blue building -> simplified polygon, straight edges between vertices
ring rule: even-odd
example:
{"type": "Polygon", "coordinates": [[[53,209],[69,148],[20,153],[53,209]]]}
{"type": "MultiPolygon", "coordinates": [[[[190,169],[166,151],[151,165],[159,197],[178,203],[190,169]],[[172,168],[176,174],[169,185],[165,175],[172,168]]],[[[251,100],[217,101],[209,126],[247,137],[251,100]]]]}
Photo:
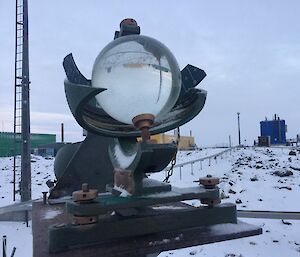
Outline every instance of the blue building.
{"type": "Polygon", "coordinates": [[[262,121],[260,122],[260,126],[261,136],[270,136],[271,144],[286,144],[286,127],[285,120],[281,120],[275,113],[274,119],[272,120],[268,120],[262,121]]]}

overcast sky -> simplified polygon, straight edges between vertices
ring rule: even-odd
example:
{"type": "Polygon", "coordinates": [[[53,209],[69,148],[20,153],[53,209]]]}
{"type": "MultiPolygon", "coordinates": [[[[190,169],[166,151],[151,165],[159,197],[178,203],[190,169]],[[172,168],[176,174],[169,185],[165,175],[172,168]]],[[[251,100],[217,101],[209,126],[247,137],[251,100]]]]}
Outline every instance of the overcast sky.
{"type": "MultiPolygon", "coordinates": [[[[212,145],[228,142],[228,136],[231,135],[233,143],[237,144],[237,112],[241,112],[241,132],[242,140],[252,144],[259,134],[259,121],[270,118],[276,113],[288,124],[287,137],[293,137],[300,132],[299,98],[300,84],[300,1],[263,1],[259,0],[239,1],[185,1],[163,0],[140,1],[53,0],[49,1],[29,0],[30,71],[31,88],[30,92],[31,102],[31,131],[38,133],[59,133],[61,121],[65,123],[66,140],[73,141],[81,139],[82,131],[73,118],[66,103],[63,83],[65,76],[62,65],[63,57],[72,51],[76,62],[84,75],[90,79],[94,61],[101,49],[113,39],[114,31],[119,29],[119,23],[124,18],[131,17],[136,19],[141,28],[141,34],[156,38],[168,46],[177,59],[181,69],[189,63],[206,71],[207,77],[197,86],[208,91],[207,102],[202,112],[192,121],[182,128],[182,134],[188,134],[191,129],[198,145],[212,145]]],[[[0,0],[0,131],[13,131],[14,54],[15,0],[0,0]]]]}

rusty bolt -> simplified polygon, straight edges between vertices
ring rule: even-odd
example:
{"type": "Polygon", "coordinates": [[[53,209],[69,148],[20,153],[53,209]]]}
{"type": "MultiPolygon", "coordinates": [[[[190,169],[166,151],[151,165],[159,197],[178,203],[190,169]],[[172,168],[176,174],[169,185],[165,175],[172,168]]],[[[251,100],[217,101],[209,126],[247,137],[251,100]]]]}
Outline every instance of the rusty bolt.
{"type": "Polygon", "coordinates": [[[46,204],[47,202],[47,193],[49,192],[42,192],[43,196],[43,204],[46,204]]]}
{"type": "Polygon", "coordinates": [[[88,192],[89,191],[89,187],[87,183],[83,183],[82,186],[82,191],[84,192],[88,192]]]}
{"type": "Polygon", "coordinates": [[[199,183],[205,187],[207,189],[212,189],[217,185],[221,182],[220,181],[219,178],[215,177],[210,176],[212,175],[208,175],[205,177],[203,177],[199,179],[199,183]]]}
{"type": "Polygon", "coordinates": [[[96,198],[98,194],[98,190],[96,189],[89,189],[89,187],[87,183],[83,183],[82,186],[82,190],[76,191],[73,192],[72,197],[75,202],[82,202],[84,203],[92,201],[96,198]]]}
{"type": "Polygon", "coordinates": [[[205,198],[207,199],[201,199],[201,204],[208,205],[208,207],[212,207],[216,205],[221,203],[221,202],[220,198],[211,199],[205,198]]]}
{"type": "Polygon", "coordinates": [[[73,218],[72,224],[77,225],[82,225],[93,224],[98,222],[98,216],[78,216],[74,215],[73,218]]]}

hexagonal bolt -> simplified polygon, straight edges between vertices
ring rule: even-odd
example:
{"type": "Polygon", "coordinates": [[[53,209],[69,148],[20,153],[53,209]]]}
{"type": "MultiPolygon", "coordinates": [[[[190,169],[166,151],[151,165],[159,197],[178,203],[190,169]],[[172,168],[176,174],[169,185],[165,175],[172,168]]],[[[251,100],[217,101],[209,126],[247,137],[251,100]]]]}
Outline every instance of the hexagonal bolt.
{"type": "Polygon", "coordinates": [[[88,192],[89,191],[89,187],[88,183],[83,183],[82,186],[82,191],[84,192],[88,192]]]}
{"type": "Polygon", "coordinates": [[[199,179],[199,183],[205,187],[206,189],[210,189],[215,188],[215,186],[219,184],[220,182],[219,178],[215,177],[210,176],[212,175],[208,175],[205,177],[203,177],[199,179]]]}
{"type": "Polygon", "coordinates": [[[86,202],[93,201],[98,195],[98,190],[96,189],[90,189],[88,188],[88,184],[84,183],[82,186],[82,190],[76,191],[74,191],[72,195],[73,201],[78,202],[86,202]]]}
{"type": "Polygon", "coordinates": [[[216,205],[221,203],[221,199],[220,198],[210,199],[206,198],[208,199],[203,199],[199,200],[201,201],[201,204],[208,205],[208,207],[212,207],[216,205]]]}
{"type": "Polygon", "coordinates": [[[72,224],[75,225],[84,225],[93,224],[98,222],[98,216],[78,216],[74,215],[72,220],[72,224]]]}
{"type": "Polygon", "coordinates": [[[43,204],[46,204],[47,202],[47,193],[49,192],[44,191],[43,193],[42,191],[43,197],[43,204]]]}

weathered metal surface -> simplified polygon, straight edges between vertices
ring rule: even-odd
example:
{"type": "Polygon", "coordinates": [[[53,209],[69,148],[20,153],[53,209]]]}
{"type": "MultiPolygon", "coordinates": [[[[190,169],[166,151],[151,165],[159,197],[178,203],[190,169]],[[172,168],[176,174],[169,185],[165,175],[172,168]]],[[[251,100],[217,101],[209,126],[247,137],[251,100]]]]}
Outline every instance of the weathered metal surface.
{"type": "MultiPolygon", "coordinates": [[[[172,191],[171,190],[171,185],[167,183],[158,181],[156,180],[145,178],[142,181],[142,190],[144,195],[151,194],[166,192],[172,191]]],[[[120,195],[122,192],[116,188],[111,185],[107,185],[107,191],[112,193],[116,195],[120,195]]],[[[129,193],[131,192],[127,190],[129,193]]],[[[123,188],[126,189],[126,187],[123,188]]]]}
{"type": "Polygon", "coordinates": [[[207,177],[203,177],[199,179],[199,183],[205,187],[205,188],[210,189],[208,188],[213,188],[217,185],[219,184],[220,180],[218,177],[213,177],[210,175],[205,176],[207,177]]]}
{"type": "Polygon", "coordinates": [[[109,150],[110,158],[115,169],[115,179],[114,184],[117,188],[121,186],[122,182],[125,190],[132,194],[136,195],[140,195],[153,192],[149,191],[150,187],[144,188],[145,184],[144,181],[146,176],[145,173],[151,173],[160,171],[164,169],[168,164],[174,155],[177,150],[176,144],[154,144],[147,142],[143,141],[139,143],[134,142],[121,145],[118,140],[115,140],[113,144],[110,145],[109,150]],[[125,169],[120,160],[124,158],[129,158],[128,164],[125,169]],[[137,149],[131,151],[131,156],[126,154],[126,150],[123,151],[124,148],[131,149],[137,149]],[[131,146],[132,143],[134,147],[131,146]],[[122,157],[121,154],[122,151],[122,157]]]}
{"type": "Polygon", "coordinates": [[[56,252],[71,249],[75,247],[79,247],[99,244],[112,240],[130,237],[142,236],[154,233],[158,233],[165,232],[177,229],[187,229],[187,228],[224,223],[237,223],[235,204],[223,204],[213,208],[203,207],[196,208],[192,207],[176,207],[176,205],[160,206],[156,208],[147,208],[142,210],[135,216],[128,218],[124,218],[117,215],[113,215],[109,214],[105,217],[101,217],[96,224],[90,225],[78,226],[71,224],[67,224],[64,226],[59,225],[58,227],[54,226],[49,228],[49,248],[50,252],[56,252]]]}
{"type": "Polygon", "coordinates": [[[181,188],[176,188],[172,187],[172,191],[139,196],[123,197],[116,196],[108,193],[100,194],[97,199],[93,202],[89,204],[82,204],[76,203],[72,201],[68,201],[66,205],[68,213],[75,215],[87,216],[105,214],[112,211],[122,209],[133,208],[137,208],[149,206],[157,204],[162,204],[194,199],[215,199],[219,197],[219,189],[217,188],[208,190],[200,186],[199,187],[181,188]]]}
{"type": "Polygon", "coordinates": [[[96,189],[89,189],[88,185],[87,183],[83,183],[82,186],[82,190],[74,191],[72,195],[72,197],[73,201],[78,202],[82,202],[84,203],[92,201],[98,196],[98,190],[96,189]]]}
{"type": "MultiPolygon", "coordinates": [[[[148,254],[157,253],[164,251],[173,250],[181,248],[217,242],[225,240],[233,239],[261,234],[261,228],[245,223],[239,222],[235,224],[230,223],[217,225],[197,227],[153,234],[140,237],[133,237],[110,241],[96,246],[79,249],[72,249],[68,251],[53,254],[49,253],[48,236],[48,227],[54,224],[62,224],[70,220],[64,211],[64,205],[51,206],[40,203],[35,203],[33,207],[33,222],[32,226],[33,232],[33,257],[80,257],[84,256],[95,257],[103,256],[108,257],[143,257],[148,254]],[[48,213],[54,211],[58,213],[56,216],[50,219],[46,219],[48,213]]],[[[181,207],[186,205],[177,202],[177,207],[181,207]]]]}
{"type": "Polygon", "coordinates": [[[72,220],[72,224],[75,225],[84,225],[93,224],[98,222],[98,216],[73,216],[72,220]]]}
{"type": "MultiPolygon", "coordinates": [[[[115,168],[114,171],[114,186],[123,190],[126,190],[129,194],[133,194],[134,192],[135,185],[133,176],[133,172],[129,170],[127,170],[115,168]]],[[[119,194],[121,193],[120,191],[119,194]]]]}
{"type": "Polygon", "coordinates": [[[221,199],[219,198],[211,199],[205,198],[207,199],[201,199],[201,204],[208,205],[206,206],[212,207],[216,205],[221,203],[221,199]]]}
{"type": "Polygon", "coordinates": [[[75,145],[74,149],[72,149],[70,154],[60,156],[60,151],[64,151],[63,147],[58,153],[58,164],[55,163],[56,169],[58,170],[59,178],[55,186],[51,189],[49,199],[71,195],[75,191],[80,190],[83,183],[88,183],[91,188],[99,190],[99,192],[106,192],[106,184],[113,184],[113,169],[108,152],[108,148],[113,139],[92,134],[93,133],[88,133],[87,137],[82,143],[75,145]],[[65,158],[65,160],[61,160],[65,158]]]}
{"type": "Polygon", "coordinates": [[[150,135],[149,130],[150,128],[153,124],[155,117],[154,115],[150,114],[141,114],[137,116],[135,116],[132,120],[132,122],[136,128],[138,128],[141,132],[141,136],[143,141],[147,141],[150,140],[150,135]]]}

